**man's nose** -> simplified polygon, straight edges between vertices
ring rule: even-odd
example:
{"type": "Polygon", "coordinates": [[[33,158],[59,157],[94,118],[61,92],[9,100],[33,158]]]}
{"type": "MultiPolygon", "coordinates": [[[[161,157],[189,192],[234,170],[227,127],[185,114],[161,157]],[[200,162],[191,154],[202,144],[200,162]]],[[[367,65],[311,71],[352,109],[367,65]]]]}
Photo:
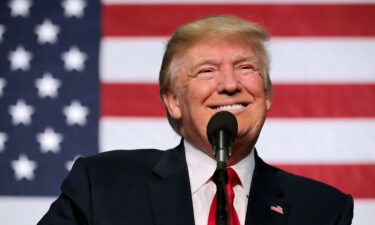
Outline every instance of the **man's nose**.
{"type": "Polygon", "coordinates": [[[223,70],[219,76],[218,77],[218,92],[221,93],[232,95],[240,91],[242,87],[242,85],[239,79],[235,73],[232,68],[223,70]]]}

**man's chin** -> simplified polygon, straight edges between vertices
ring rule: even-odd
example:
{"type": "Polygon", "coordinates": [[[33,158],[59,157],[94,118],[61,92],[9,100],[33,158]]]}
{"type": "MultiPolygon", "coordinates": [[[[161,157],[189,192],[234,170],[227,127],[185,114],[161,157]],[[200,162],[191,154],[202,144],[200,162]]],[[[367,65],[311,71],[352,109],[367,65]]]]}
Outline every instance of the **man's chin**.
{"type": "Polygon", "coordinates": [[[249,132],[238,132],[237,138],[235,140],[232,146],[242,146],[247,145],[249,146],[255,144],[259,135],[252,135],[249,130],[249,132]]]}

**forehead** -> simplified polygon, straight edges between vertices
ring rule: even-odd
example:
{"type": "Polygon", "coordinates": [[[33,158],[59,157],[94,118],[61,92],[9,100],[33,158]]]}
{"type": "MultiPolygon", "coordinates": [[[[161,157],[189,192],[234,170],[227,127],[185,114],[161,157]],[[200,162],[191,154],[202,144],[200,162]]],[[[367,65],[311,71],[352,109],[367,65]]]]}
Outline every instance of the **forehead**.
{"type": "Polygon", "coordinates": [[[183,60],[183,64],[185,65],[190,63],[194,63],[198,61],[231,59],[232,60],[253,59],[254,61],[255,57],[254,53],[252,50],[251,45],[249,41],[243,38],[239,37],[222,37],[220,38],[203,38],[196,41],[188,46],[182,53],[180,58],[183,60]]]}

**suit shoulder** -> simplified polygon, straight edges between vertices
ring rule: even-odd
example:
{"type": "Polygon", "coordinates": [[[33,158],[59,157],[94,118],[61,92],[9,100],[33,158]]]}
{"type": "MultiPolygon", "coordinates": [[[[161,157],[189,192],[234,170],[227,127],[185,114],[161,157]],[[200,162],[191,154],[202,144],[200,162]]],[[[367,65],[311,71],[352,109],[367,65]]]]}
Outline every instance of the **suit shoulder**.
{"type": "Polygon", "coordinates": [[[165,151],[166,150],[150,149],[135,149],[131,150],[114,150],[100,153],[84,158],[85,164],[89,167],[93,165],[97,166],[104,165],[115,165],[118,163],[123,165],[127,165],[148,164],[157,162],[165,151]]]}
{"type": "MultiPolygon", "coordinates": [[[[306,218],[310,217],[315,218],[322,218],[333,221],[340,221],[334,224],[349,224],[353,216],[353,199],[351,195],[343,193],[343,192],[332,186],[316,180],[290,173],[280,169],[272,167],[276,172],[278,182],[283,192],[285,198],[290,204],[290,206],[296,214],[306,218]]],[[[314,223],[318,225],[323,223],[314,223]]]]}
{"type": "Polygon", "coordinates": [[[140,149],[136,150],[116,150],[100,153],[87,157],[78,159],[74,164],[69,176],[72,177],[80,177],[85,176],[98,186],[98,184],[107,184],[117,180],[123,183],[127,180],[142,180],[147,179],[147,177],[151,175],[154,168],[158,163],[166,151],[154,149],[140,149]]]}

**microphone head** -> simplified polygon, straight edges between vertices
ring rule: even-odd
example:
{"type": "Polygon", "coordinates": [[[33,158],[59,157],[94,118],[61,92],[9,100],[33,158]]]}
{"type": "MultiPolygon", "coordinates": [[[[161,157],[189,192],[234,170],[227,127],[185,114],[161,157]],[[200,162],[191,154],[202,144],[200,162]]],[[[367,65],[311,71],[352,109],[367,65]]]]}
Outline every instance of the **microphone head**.
{"type": "Polygon", "coordinates": [[[220,130],[224,130],[231,139],[233,141],[237,136],[238,124],[235,116],[231,113],[227,111],[219,111],[212,116],[208,123],[207,130],[207,135],[208,139],[211,144],[214,144],[214,139],[215,133],[216,133],[220,130]]]}

